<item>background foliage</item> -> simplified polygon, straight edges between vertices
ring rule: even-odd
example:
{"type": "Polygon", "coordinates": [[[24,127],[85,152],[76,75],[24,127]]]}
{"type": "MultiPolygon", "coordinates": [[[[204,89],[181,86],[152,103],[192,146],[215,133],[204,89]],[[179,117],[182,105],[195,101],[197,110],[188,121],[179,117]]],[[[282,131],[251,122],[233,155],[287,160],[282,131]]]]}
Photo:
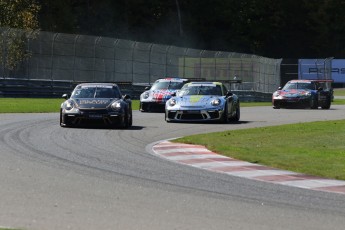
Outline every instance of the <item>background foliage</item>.
{"type": "Polygon", "coordinates": [[[273,58],[311,58],[330,57],[341,58],[345,57],[345,15],[342,11],[345,6],[345,1],[341,0],[230,0],[102,0],[95,1],[90,0],[0,0],[0,7],[1,11],[0,26],[6,25],[17,28],[30,28],[35,29],[39,26],[41,30],[55,32],[92,35],[126,39],[144,42],[151,42],[192,48],[247,53],[273,58]]]}
{"type": "Polygon", "coordinates": [[[40,14],[40,21],[42,30],[59,32],[76,33],[105,36],[128,39],[145,42],[153,42],[193,48],[248,53],[274,58],[312,58],[333,56],[337,58],[345,57],[345,15],[342,11],[345,7],[345,1],[339,0],[246,0],[111,0],[61,0],[57,1],[49,0],[39,0],[42,7],[40,14]],[[181,17],[177,16],[179,10],[181,17]]]}
{"type": "Polygon", "coordinates": [[[1,46],[0,53],[0,59],[1,63],[9,69],[14,69],[17,63],[28,57],[30,54],[26,52],[25,47],[25,43],[27,39],[34,38],[36,33],[35,30],[39,29],[38,16],[38,11],[40,10],[40,6],[36,2],[35,0],[0,0],[0,27],[7,28],[18,28],[23,29],[24,33],[17,33],[13,31],[2,30],[0,34],[0,44],[7,44],[1,46]],[[5,59],[4,57],[8,57],[5,59]]]}

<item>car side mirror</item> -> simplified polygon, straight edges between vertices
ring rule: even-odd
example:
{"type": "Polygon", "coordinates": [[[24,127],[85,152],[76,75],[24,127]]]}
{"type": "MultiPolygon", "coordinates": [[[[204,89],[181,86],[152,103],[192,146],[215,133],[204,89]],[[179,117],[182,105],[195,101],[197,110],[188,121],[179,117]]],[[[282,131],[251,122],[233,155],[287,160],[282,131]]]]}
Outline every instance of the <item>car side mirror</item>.
{"type": "Polygon", "coordinates": [[[226,97],[230,97],[234,95],[233,94],[231,91],[227,91],[226,96],[226,97]]]}
{"type": "Polygon", "coordinates": [[[125,100],[127,100],[131,98],[129,95],[124,95],[123,98],[125,100]]]}
{"type": "Polygon", "coordinates": [[[63,94],[62,97],[63,98],[67,100],[69,98],[68,94],[63,94]]]}
{"type": "Polygon", "coordinates": [[[283,87],[278,87],[278,90],[281,90],[282,88],[283,87]]]}
{"type": "Polygon", "coordinates": [[[146,87],[143,89],[148,90],[150,89],[150,87],[146,87]]]}

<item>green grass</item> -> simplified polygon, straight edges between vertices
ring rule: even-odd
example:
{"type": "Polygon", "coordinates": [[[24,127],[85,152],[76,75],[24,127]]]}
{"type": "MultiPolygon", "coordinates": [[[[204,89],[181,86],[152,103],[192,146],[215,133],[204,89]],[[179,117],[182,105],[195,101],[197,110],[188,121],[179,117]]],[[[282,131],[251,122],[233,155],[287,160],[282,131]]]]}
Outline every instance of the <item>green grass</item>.
{"type": "Polygon", "coordinates": [[[37,98],[0,98],[0,113],[36,113],[55,112],[59,112],[60,104],[65,100],[63,99],[55,99],[51,98],[47,99],[37,98]]]}
{"type": "Polygon", "coordinates": [[[18,230],[20,229],[16,229],[4,228],[0,228],[0,230],[18,230]]]}
{"type": "MultiPolygon", "coordinates": [[[[60,105],[65,99],[55,98],[0,98],[0,113],[40,113],[59,112],[60,105]]],[[[265,106],[270,106],[273,104],[270,102],[241,102],[241,107],[265,106]]],[[[345,99],[335,99],[331,104],[338,105],[345,105],[345,99]]],[[[139,100],[132,100],[132,106],[133,110],[139,110],[139,100]]]]}
{"type": "Polygon", "coordinates": [[[345,120],[331,121],[306,123],[241,130],[228,131],[216,133],[190,136],[174,140],[175,142],[179,142],[204,145],[209,149],[223,155],[242,160],[282,169],[324,177],[345,180],[345,120]]]}
{"type": "Polygon", "coordinates": [[[345,96],[345,88],[337,88],[335,89],[334,90],[334,96],[345,96]]]}
{"type": "MultiPolygon", "coordinates": [[[[60,105],[65,99],[59,98],[4,98],[0,98],[0,113],[36,113],[55,112],[59,112],[60,105]]],[[[241,107],[265,106],[270,106],[273,104],[270,102],[241,102],[241,107]]],[[[338,88],[334,90],[334,96],[345,96],[345,88],[338,88]]],[[[338,105],[345,105],[345,99],[335,99],[331,104],[338,105]]],[[[132,106],[133,110],[139,110],[139,100],[132,100],[133,105],[132,106]]]]}
{"type": "MultiPolygon", "coordinates": [[[[4,98],[0,98],[0,113],[38,113],[55,112],[59,112],[60,106],[64,99],[56,98],[4,98]]],[[[271,105],[271,102],[241,102],[241,106],[245,107],[254,106],[266,106],[271,105]]],[[[132,100],[132,106],[133,110],[139,110],[139,100],[132,100]]],[[[345,105],[345,99],[344,102],[345,105]]]]}
{"type": "Polygon", "coordinates": [[[334,102],[333,100],[332,105],[345,105],[345,99],[334,99],[334,102]]]}
{"type": "MultiPolygon", "coordinates": [[[[64,99],[56,98],[4,98],[0,98],[0,113],[40,113],[59,112],[60,106],[64,99]]],[[[134,110],[138,110],[139,108],[139,101],[137,100],[133,100],[132,102],[132,106],[134,110]]]]}

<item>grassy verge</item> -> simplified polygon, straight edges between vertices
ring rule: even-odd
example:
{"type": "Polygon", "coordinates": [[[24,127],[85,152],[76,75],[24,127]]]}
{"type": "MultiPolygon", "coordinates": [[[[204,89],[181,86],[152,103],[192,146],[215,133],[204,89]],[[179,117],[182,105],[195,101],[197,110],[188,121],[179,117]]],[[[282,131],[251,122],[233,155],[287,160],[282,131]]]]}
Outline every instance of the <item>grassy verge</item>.
{"type": "MultiPolygon", "coordinates": [[[[60,105],[65,99],[55,98],[44,98],[46,99],[38,98],[0,98],[0,113],[38,113],[55,112],[59,112],[60,105]]],[[[272,106],[271,102],[241,102],[241,107],[265,106],[272,106]]],[[[133,110],[139,110],[139,100],[132,100],[132,106],[133,110]]],[[[345,99],[336,99],[331,104],[337,105],[341,105],[345,104],[345,99]]]]}
{"type": "Polygon", "coordinates": [[[337,96],[345,96],[345,88],[335,88],[334,91],[334,95],[337,96]]]}
{"type": "Polygon", "coordinates": [[[179,142],[204,145],[209,149],[220,154],[234,158],[250,162],[312,175],[330,178],[345,180],[345,120],[331,121],[306,123],[241,130],[228,131],[216,133],[190,136],[174,140],[175,142],[179,142]]]}
{"type": "MultiPolygon", "coordinates": [[[[59,112],[60,104],[65,100],[61,98],[0,98],[0,113],[34,113],[55,112],[59,112]]],[[[271,102],[241,102],[241,107],[265,106],[272,106],[271,102]]],[[[343,89],[334,89],[334,96],[345,96],[345,88],[343,89]]],[[[335,99],[331,104],[338,105],[345,105],[345,99],[335,99]]],[[[135,111],[139,109],[139,100],[132,100],[133,105],[132,106],[135,111]]]]}
{"type": "MultiPolygon", "coordinates": [[[[0,98],[0,113],[40,113],[59,112],[60,106],[64,99],[56,98],[4,98],[0,98]]],[[[133,105],[132,106],[134,110],[138,110],[139,108],[139,102],[138,100],[134,100],[132,101],[133,105]]]]}

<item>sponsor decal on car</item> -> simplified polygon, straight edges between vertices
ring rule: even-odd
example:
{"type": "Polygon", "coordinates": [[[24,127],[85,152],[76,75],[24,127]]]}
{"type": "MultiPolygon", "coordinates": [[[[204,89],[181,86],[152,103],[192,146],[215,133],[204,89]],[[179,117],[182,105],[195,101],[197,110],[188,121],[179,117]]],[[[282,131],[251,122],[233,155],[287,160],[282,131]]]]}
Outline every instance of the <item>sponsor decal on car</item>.
{"type": "Polygon", "coordinates": [[[87,104],[93,104],[104,105],[109,103],[109,100],[98,100],[96,99],[92,100],[82,99],[82,101],[81,99],[79,103],[80,105],[87,104]]]}
{"type": "Polygon", "coordinates": [[[190,103],[196,103],[200,101],[204,96],[202,95],[191,95],[190,98],[190,103]]]}

